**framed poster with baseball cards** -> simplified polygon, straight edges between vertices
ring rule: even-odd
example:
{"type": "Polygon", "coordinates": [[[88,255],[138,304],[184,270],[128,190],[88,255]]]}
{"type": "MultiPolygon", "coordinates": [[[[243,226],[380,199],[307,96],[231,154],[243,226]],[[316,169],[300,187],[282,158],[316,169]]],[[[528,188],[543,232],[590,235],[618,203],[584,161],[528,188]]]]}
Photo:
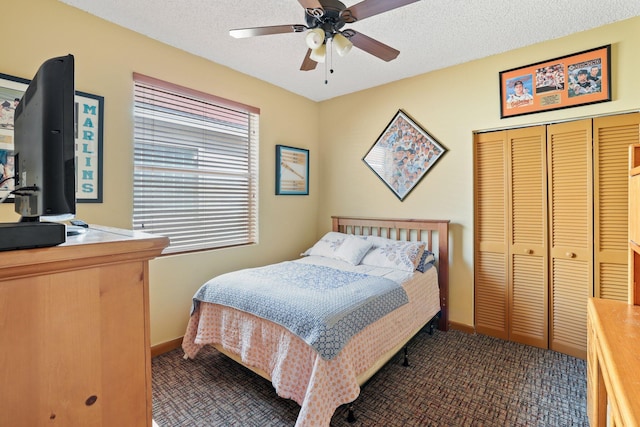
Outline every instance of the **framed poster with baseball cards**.
{"type": "Polygon", "coordinates": [[[504,71],[499,72],[501,118],[505,118],[528,114],[602,102],[611,101],[611,44],[600,47],[504,71]]]}

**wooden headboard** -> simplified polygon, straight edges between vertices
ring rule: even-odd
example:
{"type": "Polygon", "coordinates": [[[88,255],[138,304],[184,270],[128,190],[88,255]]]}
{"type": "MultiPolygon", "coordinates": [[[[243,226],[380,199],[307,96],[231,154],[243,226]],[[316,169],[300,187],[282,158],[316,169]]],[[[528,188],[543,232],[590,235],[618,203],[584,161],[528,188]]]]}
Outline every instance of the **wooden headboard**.
{"type": "Polygon", "coordinates": [[[438,271],[438,279],[440,291],[440,300],[441,314],[439,322],[439,329],[444,331],[448,330],[449,323],[448,318],[449,273],[449,259],[448,240],[449,220],[392,219],[332,216],[332,227],[333,231],[357,235],[369,235],[385,237],[391,239],[407,241],[424,241],[428,250],[432,251],[436,256],[436,264],[438,271]]]}

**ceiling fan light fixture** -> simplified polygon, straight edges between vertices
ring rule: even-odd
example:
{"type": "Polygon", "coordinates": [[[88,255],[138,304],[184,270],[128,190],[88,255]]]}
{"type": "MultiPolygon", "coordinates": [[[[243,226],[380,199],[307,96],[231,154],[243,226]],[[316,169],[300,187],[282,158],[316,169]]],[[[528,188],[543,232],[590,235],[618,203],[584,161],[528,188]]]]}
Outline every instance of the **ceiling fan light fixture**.
{"type": "Polygon", "coordinates": [[[316,62],[320,63],[324,63],[325,62],[326,54],[326,45],[324,44],[315,49],[312,49],[309,58],[316,62]]]}
{"type": "Polygon", "coordinates": [[[308,31],[305,37],[305,40],[308,47],[313,50],[318,48],[324,44],[325,40],[325,33],[323,29],[319,28],[315,28],[308,31]]]}
{"type": "Polygon", "coordinates": [[[339,56],[344,57],[350,51],[353,46],[352,42],[347,38],[340,33],[336,33],[333,37],[333,42],[335,46],[337,52],[339,56]]]}

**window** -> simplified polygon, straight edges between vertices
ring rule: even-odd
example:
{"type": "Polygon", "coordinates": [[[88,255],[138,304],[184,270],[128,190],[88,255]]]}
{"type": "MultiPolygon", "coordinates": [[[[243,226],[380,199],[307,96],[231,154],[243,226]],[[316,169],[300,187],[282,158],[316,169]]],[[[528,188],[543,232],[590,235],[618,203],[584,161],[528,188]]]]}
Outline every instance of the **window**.
{"type": "Polygon", "coordinates": [[[257,243],[258,193],[258,136],[259,110],[254,108],[134,73],[134,184],[133,229],[168,236],[172,242],[164,253],[172,253],[257,243]]]}

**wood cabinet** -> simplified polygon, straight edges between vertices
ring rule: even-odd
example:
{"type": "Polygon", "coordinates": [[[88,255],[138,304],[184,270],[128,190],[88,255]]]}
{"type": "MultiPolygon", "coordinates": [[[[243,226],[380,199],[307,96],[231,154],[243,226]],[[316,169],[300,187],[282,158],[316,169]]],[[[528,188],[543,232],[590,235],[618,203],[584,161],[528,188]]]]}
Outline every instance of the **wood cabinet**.
{"type": "Polygon", "coordinates": [[[148,261],[157,256],[168,243],[168,239],[130,231],[96,226],[84,234],[67,238],[67,243],[56,247],[0,252],[0,379],[0,425],[16,427],[21,426],[151,426],[151,383],[148,294],[148,261]]]}
{"type": "Polygon", "coordinates": [[[592,296],[614,299],[627,299],[627,163],[629,144],[640,142],[640,113],[627,114],[476,134],[474,146],[475,243],[474,278],[475,294],[474,313],[477,332],[522,343],[551,349],[582,358],[587,355],[587,299],[592,296]]]}
{"type": "Polygon", "coordinates": [[[629,194],[628,251],[628,304],[640,305],[640,144],[635,144],[629,147],[629,194]]]}
{"type": "Polygon", "coordinates": [[[634,427],[640,425],[640,356],[640,306],[628,304],[627,302],[594,298],[590,298],[588,307],[589,333],[588,338],[589,348],[587,361],[588,414],[591,427],[621,427],[625,426],[634,427]]]}

